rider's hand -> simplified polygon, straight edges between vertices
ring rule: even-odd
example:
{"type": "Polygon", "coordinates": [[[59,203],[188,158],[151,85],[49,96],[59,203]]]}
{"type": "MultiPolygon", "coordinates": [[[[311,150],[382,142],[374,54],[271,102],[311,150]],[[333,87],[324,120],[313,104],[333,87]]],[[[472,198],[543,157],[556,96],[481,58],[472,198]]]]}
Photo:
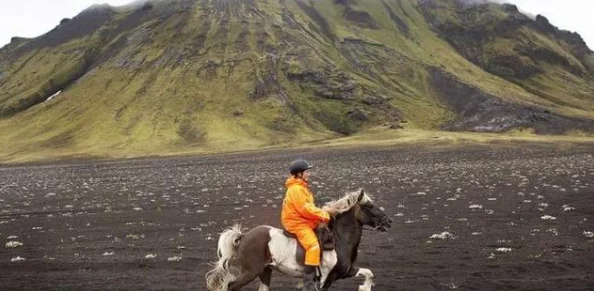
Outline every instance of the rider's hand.
{"type": "Polygon", "coordinates": [[[322,210],[326,212],[331,216],[333,216],[337,214],[337,213],[334,209],[327,207],[323,207],[322,210]]]}

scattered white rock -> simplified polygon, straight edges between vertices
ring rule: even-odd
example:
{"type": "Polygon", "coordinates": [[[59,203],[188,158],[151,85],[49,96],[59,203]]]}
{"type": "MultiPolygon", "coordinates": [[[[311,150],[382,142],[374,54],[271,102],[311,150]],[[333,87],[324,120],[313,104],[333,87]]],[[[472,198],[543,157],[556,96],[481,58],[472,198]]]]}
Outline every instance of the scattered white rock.
{"type": "Polygon", "coordinates": [[[182,257],[176,256],[172,257],[167,258],[167,261],[170,262],[177,262],[182,260],[182,257]]]}
{"type": "Polygon", "coordinates": [[[473,204],[469,206],[469,209],[481,209],[484,207],[481,205],[477,204],[473,204]]]}
{"type": "Polygon", "coordinates": [[[25,258],[18,256],[17,257],[13,257],[11,260],[11,262],[17,262],[26,260],[25,258]]]}
{"type": "Polygon", "coordinates": [[[439,234],[434,234],[430,236],[430,239],[442,239],[440,240],[452,239],[454,238],[453,234],[450,233],[446,231],[439,234]]]}
{"type": "Polygon", "coordinates": [[[492,252],[488,258],[489,259],[495,259],[495,254],[493,253],[492,252]]]}
{"type": "Polygon", "coordinates": [[[588,238],[594,238],[594,232],[590,231],[583,231],[583,235],[588,238]]]}
{"type": "Polygon", "coordinates": [[[570,207],[570,206],[566,204],[567,205],[563,205],[562,208],[564,212],[567,212],[575,210],[575,208],[574,207],[570,207]]]}
{"type": "Polygon", "coordinates": [[[499,247],[501,248],[497,248],[496,251],[499,252],[505,253],[506,252],[511,252],[512,250],[511,248],[499,247]]]}
{"type": "Polygon", "coordinates": [[[554,217],[549,215],[545,215],[540,218],[543,220],[556,220],[556,217],[554,217]]]}
{"type": "Polygon", "coordinates": [[[101,255],[104,256],[112,256],[116,253],[112,252],[105,252],[101,255]]]}
{"type": "Polygon", "coordinates": [[[10,241],[5,244],[6,249],[7,248],[14,248],[18,247],[23,246],[23,243],[22,243],[18,241],[10,241]]]}
{"type": "Polygon", "coordinates": [[[157,255],[155,254],[148,254],[144,257],[147,259],[153,259],[157,257],[157,255]]]}
{"type": "Polygon", "coordinates": [[[19,237],[15,235],[10,235],[12,236],[8,236],[7,239],[16,239],[19,237]]]}
{"type": "Polygon", "coordinates": [[[57,92],[52,95],[46,99],[46,103],[48,101],[50,101],[54,98],[62,93],[62,90],[61,90],[57,92]]]}

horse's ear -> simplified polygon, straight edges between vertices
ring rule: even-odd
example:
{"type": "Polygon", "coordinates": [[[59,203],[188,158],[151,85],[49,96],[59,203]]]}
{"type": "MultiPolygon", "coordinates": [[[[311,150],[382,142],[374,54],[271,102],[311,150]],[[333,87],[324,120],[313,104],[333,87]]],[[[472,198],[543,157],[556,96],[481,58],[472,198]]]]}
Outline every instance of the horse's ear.
{"type": "Polygon", "coordinates": [[[365,195],[364,191],[362,188],[359,194],[358,199],[358,200],[356,201],[361,202],[365,195]]]}

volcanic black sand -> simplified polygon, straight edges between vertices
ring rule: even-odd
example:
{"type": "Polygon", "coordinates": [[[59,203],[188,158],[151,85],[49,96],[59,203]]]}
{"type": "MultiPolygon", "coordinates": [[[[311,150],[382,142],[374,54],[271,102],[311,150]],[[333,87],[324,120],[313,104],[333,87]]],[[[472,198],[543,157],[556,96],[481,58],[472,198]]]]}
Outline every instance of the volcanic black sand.
{"type": "MultiPolygon", "coordinates": [[[[550,145],[523,144],[512,146],[495,145],[458,148],[396,148],[312,150],[295,152],[283,151],[183,158],[3,167],[0,173],[0,290],[205,290],[204,277],[209,262],[215,260],[217,235],[226,227],[239,222],[247,229],[263,223],[278,226],[287,168],[292,159],[302,155],[318,166],[313,173],[312,185],[318,204],[340,196],[346,191],[364,188],[395,222],[388,233],[365,232],[360,248],[359,265],[371,269],[376,276],[375,290],[594,290],[594,146],[583,145],[562,148],[550,145]]],[[[275,272],[271,290],[289,290],[296,284],[296,280],[275,272]]],[[[339,281],[332,290],[356,290],[362,278],[339,281]]],[[[253,283],[245,289],[255,290],[253,283]]]]}

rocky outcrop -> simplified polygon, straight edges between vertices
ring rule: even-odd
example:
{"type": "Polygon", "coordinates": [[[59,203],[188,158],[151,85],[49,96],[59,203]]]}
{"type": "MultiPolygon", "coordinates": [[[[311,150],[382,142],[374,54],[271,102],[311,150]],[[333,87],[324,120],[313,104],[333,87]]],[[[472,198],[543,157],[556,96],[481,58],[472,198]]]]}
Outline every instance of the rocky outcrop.
{"type": "Polygon", "coordinates": [[[562,134],[571,130],[582,130],[588,132],[594,132],[594,121],[566,117],[552,113],[546,109],[533,106],[524,106],[506,101],[460,81],[456,77],[437,68],[429,68],[430,82],[439,98],[460,116],[444,126],[444,130],[486,132],[494,132],[498,133],[520,128],[530,128],[539,134],[562,134]]]}
{"type": "Polygon", "coordinates": [[[559,54],[557,50],[540,42],[536,36],[532,36],[523,29],[533,29],[566,43],[570,50],[583,64],[586,60],[587,56],[592,54],[579,35],[562,31],[551,25],[544,16],[538,15],[534,20],[522,13],[513,4],[500,5],[489,3],[485,1],[465,0],[445,0],[443,1],[425,1],[421,8],[424,15],[441,37],[450,43],[460,54],[487,71],[511,81],[516,82],[531,78],[544,72],[542,64],[546,63],[562,67],[570,73],[580,77],[591,73],[587,65],[580,65],[571,60],[568,56],[559,54]],[[444,19],[440,11],[447,9],[455,13],[455,17],[444,19]]]}
{"type": "Polygon", "coordinates": [[[115,15],[115,11],[108,5],[95,5],[85,10],[71,20],[63,22],[51,31],[44,35],[30,41],[13,52],[12,57],[17,58],[26,52],[46,47],[54,47],[71,41],[72,40],[85,37],[90,37],[109,21],[115,15]]]}
{"type": "Polygon", "coordinates": [[[344,6],[344,15],[345,19],[354,24],[360,27],[370,29],[378,29],[379,26],[376,20],[366,11],[356,9],[353,5],[357,4],[355,0],[335,0],[334,3],[344,6]]]}
{"type": "Polygon", "coordinates": [[[330,69],[326,70],[328,71],[305,70],[298,72],[287,72],[287,78],[292,81],[297,82],[302,86],[308,86],[312,87],[316,96],[327,99],[341,100],[345,101],[354,99],[356,93],[357,85],[346,73],[330,69]]]}

